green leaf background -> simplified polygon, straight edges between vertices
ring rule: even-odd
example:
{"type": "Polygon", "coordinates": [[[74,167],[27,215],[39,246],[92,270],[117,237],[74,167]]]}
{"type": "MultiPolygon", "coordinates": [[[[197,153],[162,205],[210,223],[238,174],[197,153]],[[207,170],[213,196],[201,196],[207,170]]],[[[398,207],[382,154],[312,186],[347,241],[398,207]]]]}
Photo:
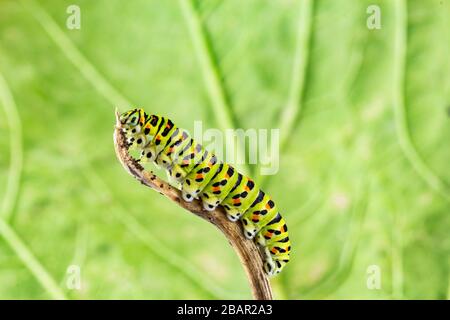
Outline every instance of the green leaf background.
{"type": "Polygon", "coordinates": [[[280,128],[283,141],[278,174],[260,177],[257,165],[248,169],[273,197],[287,220],[293,249],[292,261],[273,283],[276,299],[447,299],[450,295],[450,121],[450,1],[395,0],[375,1],[340,0],[158,1],[137,0],[59,1],[0,1],[0,172],[1,218],[0,223],[0,298],[5,299],[99,299],[122,298],[175,299],[252,298],[240,262],[225,239],[215,228],[141,185],[124,172],[114,154],[112,140],[115,107],[125,110],[137,104],[150,112],[165,115],[191,131],[195,120],[203,120],[205,128],[280,128]],[[81,30],[66,29],[67,7],[73,3],[81,7],[81,30]],[[380,5],[382,29],[370,31],[366,25],[368,5],[380,5]],[[380,290],[367,289],[367,268],[372,265],[379,265],[382,281],[380,290]],[[67,287],[69,265],[80,265],[82,288],[76,291],[67,287]]]}

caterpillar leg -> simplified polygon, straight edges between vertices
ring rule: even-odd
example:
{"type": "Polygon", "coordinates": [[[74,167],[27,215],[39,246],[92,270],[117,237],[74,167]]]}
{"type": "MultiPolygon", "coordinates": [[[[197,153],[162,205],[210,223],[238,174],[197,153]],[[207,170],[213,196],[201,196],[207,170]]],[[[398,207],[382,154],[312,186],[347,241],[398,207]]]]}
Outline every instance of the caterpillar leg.
{"type": "Polygon", "coordinates": [[[128,137],[126,141],[128,147],[131,148],[133,145],[133,143],[135,139],[134,137],[128,137]]]}
{"type": "Polygon", "coordinates": [[[237,212],[231,213],[227,212],[227,217],[231,222],[235,222],[239,220],[239,219],[242,215],[239,211],[235,211],[237,212]]]}
{"type": "Polygon", "coordinates": [[[133,148],[136,146],[135,139],[136,141],[136,136],[135,134],[131,134],[129,130],[126,133],[126,141],[128,148],[133,148]]]}

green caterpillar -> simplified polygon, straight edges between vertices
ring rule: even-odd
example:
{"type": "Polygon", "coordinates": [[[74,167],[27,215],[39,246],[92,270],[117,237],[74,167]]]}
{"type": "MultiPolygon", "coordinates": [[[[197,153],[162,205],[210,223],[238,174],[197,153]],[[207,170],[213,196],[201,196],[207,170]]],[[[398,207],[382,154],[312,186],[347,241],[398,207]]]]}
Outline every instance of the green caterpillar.
{"type": "Polygon", "coordinates": [[[145,113],[143,109],[134,109],[124,113],[120,117],[121,124],[126,135],[129,146],[137,148],[142,153],[138,161],[145,162],[154,162],[159,166],[167,170],[169,178],[182,184],[182,196],[184,200],[189,202],[196,198],[201,199],[204,209],[210,211],[214,210],[218,205],[222,205],[231,221],[241,220],[246,238],[252,239],[263,248],[265,255],[264,270],[270,276],[278,274],[289,261],[291,246],[285,221],[281,216],[273,200],[255,185],[253,180],[240,173],[230,165],[219,161],[216,156],[195,142],[186,131],[178,127],[169,119],[145,113]]]}

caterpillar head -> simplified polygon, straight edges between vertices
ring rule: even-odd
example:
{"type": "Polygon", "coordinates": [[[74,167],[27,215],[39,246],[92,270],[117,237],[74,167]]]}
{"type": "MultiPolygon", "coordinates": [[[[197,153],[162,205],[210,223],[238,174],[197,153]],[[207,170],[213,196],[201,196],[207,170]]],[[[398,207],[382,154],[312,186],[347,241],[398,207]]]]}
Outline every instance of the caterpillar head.
{"type": "Polygon", "coordinates": [[[139,133],[141,127],[144,123],[147,117],[146,114],[143,109],[138,109],[138,108],[126,112],[121,115],[119,119],[123,127],[126,132],[130,130],[134,131],[133,134],[135,133],[139,133]]]}

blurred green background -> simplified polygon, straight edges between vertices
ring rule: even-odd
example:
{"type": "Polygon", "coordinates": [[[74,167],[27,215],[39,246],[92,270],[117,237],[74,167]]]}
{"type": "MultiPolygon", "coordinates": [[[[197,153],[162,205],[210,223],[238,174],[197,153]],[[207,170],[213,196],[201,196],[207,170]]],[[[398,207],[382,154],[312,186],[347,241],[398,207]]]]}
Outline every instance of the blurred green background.
{"type": "Polygon", "coordinates": [[[215,228],[136,182],[121,167],[114,154],[112,139],[115,106],[124,111],[137,104],[154,113],[168,116],[181,126],[192,131],[194,120],[204,120],[204,128],[279,128],[287,138],[281,152],[280,171],[274,176],[259,178],[257,166],[249,168],[256,180],[264,180],[264,189],[273,196],[287,221],[293,248],[292,261],[273,282],[277,299],[406,299],[447,299],[450,295],[450,147],[450,1],[275,0],[129,1],[30,1],[0,0],[0,8],[0,250],[0,299],[41,299],[56,298],[89,299],[130,298],[171,299],[251,298],[245,275],[231,247],[215,228]],[[66,25],[68,5],[75,4],[81,8],[81,30],[69,30],[66,25]],[[367,7],[373,3],[381,8],[381,29],[367,29],[367,7]],[[367,287],[368,267],[375,265],[380,269],[381,288],[372,290],[367,287]],[[70,289],[70,265],[81,267],[81,290],[70,289]]]}

